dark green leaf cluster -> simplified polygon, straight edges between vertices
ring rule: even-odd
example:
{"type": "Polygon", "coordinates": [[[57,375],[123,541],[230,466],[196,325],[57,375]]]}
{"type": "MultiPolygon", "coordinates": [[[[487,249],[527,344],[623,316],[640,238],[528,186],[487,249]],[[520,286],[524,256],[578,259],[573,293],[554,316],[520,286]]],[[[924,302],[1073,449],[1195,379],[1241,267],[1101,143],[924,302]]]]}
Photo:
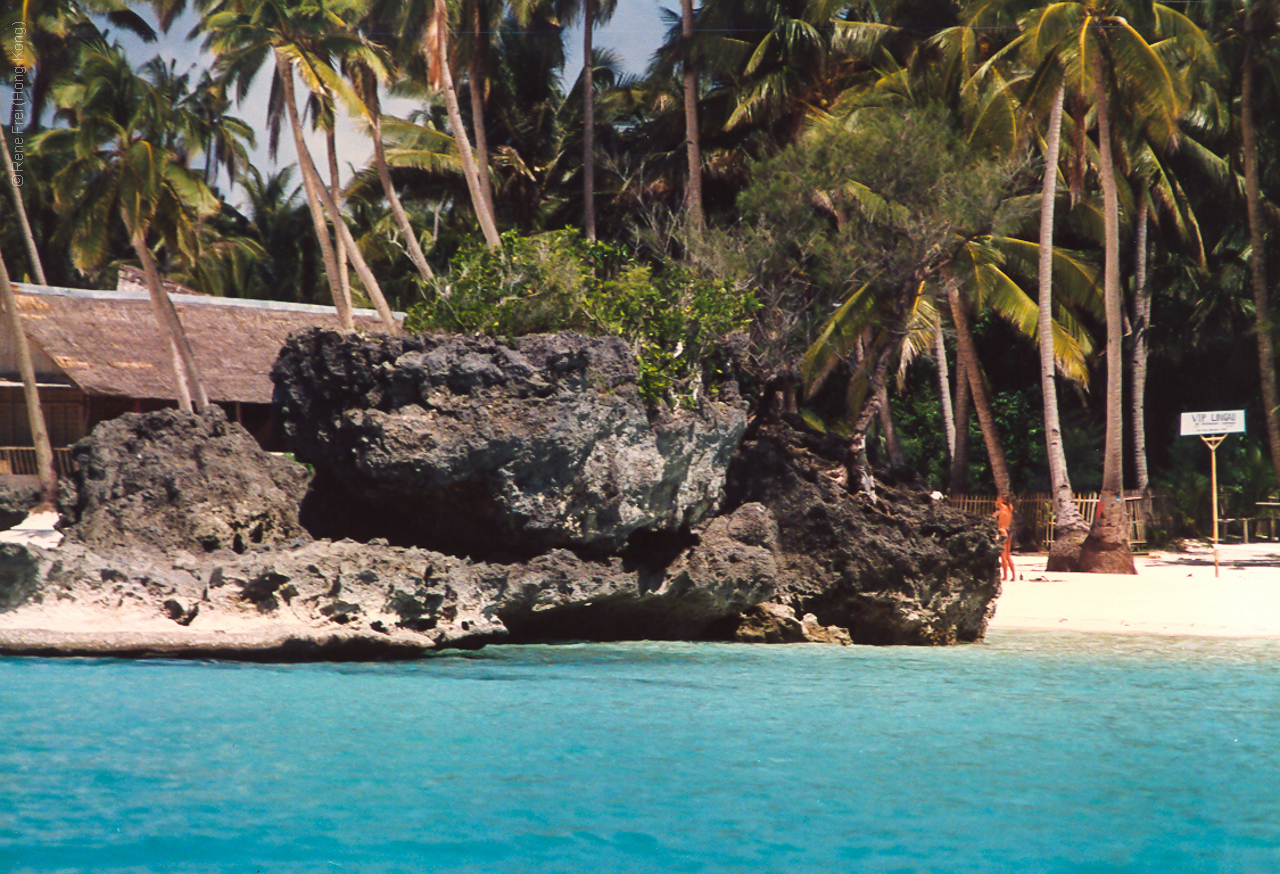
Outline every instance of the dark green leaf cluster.
{"type": "Polygon", "coordinates": [[[641,391],[647,402],[690,402],[725,381],[730,366],[724,340],[747,327],[757,305],[753,298],[685,264],[644,264],[625,248],[611,243],[588,241],[574,229],[527,237],[508,232],[501,249],[491,250],[477,243],[457,253],[449,274],[437,280],[431,297],[410,309],[405,325],[411,330],[512,336],[566,330],[623,337],[634,346],[639,362],[641,391]]]}
{"type": "Polygon", "coordinates": [[[893,109],[865,112],[851,123],[816,128],[804,140],[754,167],[753,180],[740,197],[741,213],[774,230],[771,238],[785,245],[803,263],[811,279],[839,296],[869,281],[891,290],[947,261],[966,239],[989,230],[1012,173],[1008,165],[974,156],[943,113],[933,109],[893,109]]]}

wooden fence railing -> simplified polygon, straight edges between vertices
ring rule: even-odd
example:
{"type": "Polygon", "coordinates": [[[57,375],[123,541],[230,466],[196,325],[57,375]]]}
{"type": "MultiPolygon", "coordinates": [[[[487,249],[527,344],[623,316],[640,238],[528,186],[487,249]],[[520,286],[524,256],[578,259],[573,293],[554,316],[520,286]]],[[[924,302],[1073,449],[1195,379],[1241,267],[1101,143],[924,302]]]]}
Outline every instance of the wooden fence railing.
{"type": "MultiPolygon", "coordinates": [[[[1045,493],[1012,496],[1015,506],[1021,516],[1022,523],[1030,532],[1036,543],[1048,548],[1054,538],[1054,517],[1052,496],[1045,493]]],[[[1124,499],[1130,522],[1130,543],[1145,544],[1148,538],[1149,521],[1162,518],[1166,496],[1159,494],[1145,496],[1127,492],[1124,499]]],[[[995,496],[967,495],[955,495],[947,499],[951,505],[970,513],[988,516],[994,515],[995,496]]],[[[1087,523],[1092,523],[1099,498],[1099,492],[1077,494],[1074,502],[1087,523]]]]}
{"type": "MultiPolygon", "coordinates": [[[[0,447],[0,475],[8,474],[37,476],[38,472],[35,449],[31,447],[0,447]]],[[[54,453],[54,465],[59,476],[65,476],[69,474],[72,464],[69,448],[55,448],[54,453]]]]}

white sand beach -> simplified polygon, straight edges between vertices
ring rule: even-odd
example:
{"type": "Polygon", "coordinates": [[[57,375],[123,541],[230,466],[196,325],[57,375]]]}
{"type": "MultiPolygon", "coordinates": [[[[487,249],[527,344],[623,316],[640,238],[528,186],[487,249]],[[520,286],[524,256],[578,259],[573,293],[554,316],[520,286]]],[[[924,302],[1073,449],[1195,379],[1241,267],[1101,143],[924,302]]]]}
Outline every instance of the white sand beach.
{"type": "Polygon", "coordinates": [[[1224,637],[1280,637],[1280,543],[1220,545],[1219,570],[1216,578],[1212,550],[1207,544],[1195,546],[1184,552],[1158,551],[1135,557],[1137,576],[1123,575],[1045,573],[1046,555],[1013,555],[1019,579],[1005,582],[990,628],[1047,629],[1115,633],[1119,632],[1224,637]]]}
{"type": "MultiPolygon", "coordinates": [[[[1221,545],[1219,549],[1219,569],[1216,577],[1212,549],[1206,544],[1195,544],[1182,551],[1157,551],[1134,557],[1138,575],[1045,573],[1045,554],[1014,554],[1019,579],[1004,582],[991,629],[1044,629],[1088,632],[1237,637],[1280,637],[1280,543],[1221,545]]],[[[251,622],[228,627],[200,621],[201,628],[175,630],[172,621],[154,614],[134,615],[125,611],[107,617],[99,610],[31,605],[0,617],[0,633],[21,628],[43,628],[67,633],[135,630],[197,636],[201,630],[218,634],[265,631],[251,622]]],[[[35,514],[10,531],[0,532],[0,542],[20,542],[54,549],[62,538],[53,528],[57,514],[35,514]]]]}

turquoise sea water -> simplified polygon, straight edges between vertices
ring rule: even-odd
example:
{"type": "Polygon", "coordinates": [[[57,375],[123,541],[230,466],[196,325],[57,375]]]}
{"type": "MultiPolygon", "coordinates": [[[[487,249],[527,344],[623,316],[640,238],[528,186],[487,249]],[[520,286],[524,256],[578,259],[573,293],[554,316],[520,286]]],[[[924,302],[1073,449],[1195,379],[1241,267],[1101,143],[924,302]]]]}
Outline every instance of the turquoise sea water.
{"type": "Polygon", "coordinates": [[[1280,872],[1280,642],[998,632],[985,644],[944,650],[658,644],[501,647],[401,664],[272,666],[154,661],[0,659],[0,872],[843,872],[1280,872]]]}

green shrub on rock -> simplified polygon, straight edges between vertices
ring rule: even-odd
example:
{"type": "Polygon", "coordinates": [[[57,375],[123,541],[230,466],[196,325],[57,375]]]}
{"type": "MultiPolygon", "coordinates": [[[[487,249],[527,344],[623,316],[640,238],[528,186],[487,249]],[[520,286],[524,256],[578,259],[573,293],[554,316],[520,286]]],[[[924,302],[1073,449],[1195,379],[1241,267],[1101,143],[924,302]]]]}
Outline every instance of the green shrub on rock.
{"type": "Polygon", "coordinates": [[[448,274],[437,279],[431,297],[410,308],[405,325],[410,331],[441,331],[509,337],[574,329],[587,334],[621,336],[635,348],[640,372],[640,388],[648,402],[690,402],[725,379],[729,363],[723,340],[746,328],[757,305],[755,298],[688,266],[668,263],[652,267],[618,245],[585,239],[578,231],[564,230],[524,238],[510,231],[496,251],[477,244],[458,252],[448,274]]]}

